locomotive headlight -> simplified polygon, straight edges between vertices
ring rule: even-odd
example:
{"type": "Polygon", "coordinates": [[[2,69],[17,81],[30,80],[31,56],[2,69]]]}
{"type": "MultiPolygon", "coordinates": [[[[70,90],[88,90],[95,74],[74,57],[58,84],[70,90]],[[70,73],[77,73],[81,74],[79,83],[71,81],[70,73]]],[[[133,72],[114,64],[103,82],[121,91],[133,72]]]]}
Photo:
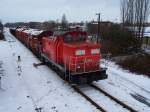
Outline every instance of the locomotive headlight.
{"type": "Polygon", "coordinates": [[[77,65],[77,69],[80,69],[80,65],[77,65]]]}
{"type": "Polygon", "coordinates": [[[80,56],[81,55],[85,55],[85,50],[76,50],[75,53],[75,55],[80,56]]]}
{"type": "Polygon", "coordinates": [[[91,50],[91,54],[99,54],[100,53],[100,49],[96,48],[98,49],[93,49],[91,50]]]}

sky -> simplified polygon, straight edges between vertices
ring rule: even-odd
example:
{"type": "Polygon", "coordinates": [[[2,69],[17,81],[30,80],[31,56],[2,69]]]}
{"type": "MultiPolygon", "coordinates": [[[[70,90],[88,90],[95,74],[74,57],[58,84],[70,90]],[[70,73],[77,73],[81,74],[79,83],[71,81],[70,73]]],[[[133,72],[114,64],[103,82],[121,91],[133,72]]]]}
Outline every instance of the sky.
{"type": "Polygon", "coordinates": [[[96,12],[97,13],[101,12],[101,19],[105,21],[110,21],[119,22],[120,20],[120,0],[0,0],[0,19],[3,23],[10,22],[22,22],[37,21],[41,21],[56,20],[61,21],[62,15],[65,14],[68,21],[72,22],[89,21],[93,20],[97,20],[96,12]]]}

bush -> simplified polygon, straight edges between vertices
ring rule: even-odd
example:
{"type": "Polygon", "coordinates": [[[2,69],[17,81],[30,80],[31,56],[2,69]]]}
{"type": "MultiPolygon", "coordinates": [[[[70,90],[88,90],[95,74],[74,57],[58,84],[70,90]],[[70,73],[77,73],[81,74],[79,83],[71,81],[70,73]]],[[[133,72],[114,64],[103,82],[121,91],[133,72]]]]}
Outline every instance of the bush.
{"type": "Polygon", "coordinates": [[[4,40],[4,35],[2,34],[0,34],[0,40],[4,40]]]}
{"type": "Polygon", "coordinates": [[[146,75],[149,77],[150,77],[150,55],[143,53],[139,54],[133,55],[117,63],[119,64],[119,65],[126,69],[131,71],[132,72],[133,72],[146,75]]]}
{"type": "Polygon", "coordinates": [[[131,32],[130,32],[126,29],[122,29],[120,25],[116,24],[113,24],[107,28],[101,28],[102,42],[102,53],[108,53],[108,52],[112,54],[114,56],[124,54],[129,54],[135,52],[136,52],[140,49],[141,45],[140,41],[133,36],[131,32]]]}

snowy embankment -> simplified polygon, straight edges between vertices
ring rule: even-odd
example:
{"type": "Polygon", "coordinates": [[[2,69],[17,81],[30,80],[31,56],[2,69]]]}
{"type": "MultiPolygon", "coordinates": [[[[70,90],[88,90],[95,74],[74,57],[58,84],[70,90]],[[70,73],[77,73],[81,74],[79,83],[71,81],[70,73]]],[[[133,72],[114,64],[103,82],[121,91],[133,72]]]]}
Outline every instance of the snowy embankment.
{"type": "Polygon", "coordinates": [[[97,109],[93,106],[91,104],[78,94],[67,84],[57,76],[57,74],[52,71],[46,66],[40,66],[36,69],[33,65],[33,63],[39,63],[40,61],[25,47],[9,33],[8,29],[6,29],[5,32],[5,36],[7,41],[0,41],[0,62],[4,63],[2,64],[1,65],[3,70],[4,70],[2,78],[2,89],[0,89],[0,112],[35,112],[35,108],[42,108],[42,112],[97,112],[97,109]],[[21,61],[18,62],[17,57],[21,55],[21,61]]]}
{"type": "Polygon", "coordinates": [[[140,112],[150,112],[150,78],[147,77],[142,75],[138,75],[134,74],[122,69],[114,63],[110,61],[107,61],[103,60],[102,66],[104,66],[108,68],[107,73],[109,78],[107,80],[95,82],[95,84],[102,88],[109,93],[127,104],[140,112]]]}
{"type": "MultiPolygon", "coordinates": [[[[2,85],[0,91],[0,112],[35,112],[35,108],[42,108],[42,112],[97,112],[98,110],[82,97],[78,94],[66,83],[58,77],[56,73],[51,70],[46,66],[40,66],[36,69],[33,65],[33,63],[40,63],[40,61],[24,46],[9,33],[7,28],[5,32],[6,41],[0,41],[0,76],[2,76],[2,85]],[[18,61],[16,57],[21,56],[21,61],[18,61]]],[[[108,68],[107,72],[108,76],[108,79],[101,81],[95,82],[93,83],[102,88],[109,93],[140,112],[150,112],[150,79],[141,75],[139,76],[128,72],[123,70],[116,65],[112,62],[108,62],[107,66],[108,68]]],[[[110,102],[110,99],[106,98],[107,97],[99,93],[92,90],[92,88],[89,90],[83,90],[88,94],[94,99],[102,105],[109,112],[123,111],[122,107],[117,108],[117,104],[110,102]]],[[[105,66],[104,62],[102,65],[105,66]]]]}

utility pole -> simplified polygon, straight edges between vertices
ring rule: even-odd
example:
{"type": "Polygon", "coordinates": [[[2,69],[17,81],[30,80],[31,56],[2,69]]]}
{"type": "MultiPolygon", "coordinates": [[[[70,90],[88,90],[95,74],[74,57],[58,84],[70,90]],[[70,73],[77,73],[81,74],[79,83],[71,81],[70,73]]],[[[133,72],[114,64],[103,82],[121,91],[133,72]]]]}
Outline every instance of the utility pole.
{"type": "Polygon", "coordinates": [[[96,21],[98,21],[97,34],[97,44],[99,42],[100,36],[100,20],[101,14],[99,13],[95,14],[98,16],[98,20],[96,21]]]}
{"type": "Polygon", "coordinates": [[[57,24],[56,22],[57,26],[57,30],[56,28],[57,32],[59,29],[59,19],[56,20],[57,24]]]}
{"type": "Polygon", "coordinates": [[[1,75],[0,78],[0,89],[2,89],[1,84],[1,75]]]}

